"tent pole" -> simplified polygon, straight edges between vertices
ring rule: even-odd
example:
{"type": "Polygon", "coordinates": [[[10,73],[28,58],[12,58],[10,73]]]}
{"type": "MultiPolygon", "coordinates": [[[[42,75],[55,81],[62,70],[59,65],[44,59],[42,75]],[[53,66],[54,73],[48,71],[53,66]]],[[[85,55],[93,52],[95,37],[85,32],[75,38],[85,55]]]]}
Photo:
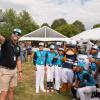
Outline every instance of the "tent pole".
{"type": "MultiPolygon", "coordinates": [[[[45,28],[45,37],[46,39],[46,34],[47,30],[46,29],[46,25],[45,28]]],[[[45,48],[46,46],[46,40],[45,42],[45,48]]]]}

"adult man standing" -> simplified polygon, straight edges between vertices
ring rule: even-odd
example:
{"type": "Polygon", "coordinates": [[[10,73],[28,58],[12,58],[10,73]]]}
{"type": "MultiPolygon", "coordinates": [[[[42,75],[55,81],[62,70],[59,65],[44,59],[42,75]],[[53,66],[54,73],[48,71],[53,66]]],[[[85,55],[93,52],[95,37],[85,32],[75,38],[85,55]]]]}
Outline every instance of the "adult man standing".
{"type": "Polygon", "coordinates": [[[20,58],[20,48],[17,43],[19,38],[20,38],[21,34],[21,30],[19,29],[14,29],[13,33],[12,34],[10,39],[6,39],[5,37],[0,34],[0,39],[1,49],[0,64],[0,92],[1,90],[0,96],[0,100],[6,100],[8,95],[8,100],[14,100],[14,94],[15,86],[17,86],[17,68],[18,70],[18,79],[21,80],[22,78],[22,68],[20,58]]]}
{"type": "Polygon", "coordinates": [[[46,64],[46,51],[42,49],[44,49],[44,44],[45,43],[41,42],[39,44],[39,50],[36,51],[33,58],[33,62],[35,66],[34,68],[36,72],[36,93],[39,93],[39,89],[44,92],[46,92],[46,90],[44,88],[44,80],[45,70],[46,66],[45,68],[46,64]]]}

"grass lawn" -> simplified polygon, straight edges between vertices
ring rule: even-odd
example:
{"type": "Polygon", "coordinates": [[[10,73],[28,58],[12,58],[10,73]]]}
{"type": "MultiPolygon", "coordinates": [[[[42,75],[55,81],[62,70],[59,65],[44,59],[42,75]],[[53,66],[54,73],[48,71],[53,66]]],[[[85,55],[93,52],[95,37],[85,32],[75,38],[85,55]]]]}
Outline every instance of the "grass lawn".
{"type": "Polygon", "coordinates": [[[54,93],[56,94],[52,93],[53,94],[44,93],[46,94],[42,93],[36,94],[35,91],[35,73],[32,67],[32,64],[26,62],[26,63],[23,64],[23,78],[22,82],[19,82],[17,87],[16,88],[15,95],[15,99],[13,100],[72,100],[72,99],[69,92],[58,94],[54,93]]]}

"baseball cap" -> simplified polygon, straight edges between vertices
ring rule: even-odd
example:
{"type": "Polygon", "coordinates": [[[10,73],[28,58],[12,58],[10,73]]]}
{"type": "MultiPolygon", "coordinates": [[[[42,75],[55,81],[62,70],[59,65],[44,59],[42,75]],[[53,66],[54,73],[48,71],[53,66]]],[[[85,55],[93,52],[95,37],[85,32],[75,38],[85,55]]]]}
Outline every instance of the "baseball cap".
{"type": "Polygon", "coordinates": [[[39,46],[44,46],[44,44],[45,43],[41,42],[40,41],[39,46]]]}
{"type": "Polygon", "coordinates": [[[78,66],[78,63],[76,62],[72,65],[77,66],[78,66]]]}
{"type": "Polygon", "coordinates": [[[13,34],[17,35],[21,35],[21,30],[19,28],[15,28],[13,31],[13,34]]]}
{"type": "Polygon", "coordinates": [[[60,42],[56,42],[56,45],[61,46],[63,44],[60,42]]]}
{"type": "Polygon", "coordinates": [[[97,50],[98,50],[98,46],[95,45],[91,48],[97,50]]]}
{"type": "Polygon", "coordinates": [[[64,49],[62,48],[57,49],[60,51],[64,51],[64,49]]]}
{"type": "Polygon", "coordinates": [[[73,45],[77,45],[77,41],[75,40],[71,40],[71,44],[73,45]]]}
{"type": "Polygon", "coordinates": [[[67,42],[67,45],[72,48],[76,47],[77,43],[77,41],[75,40],[71,40],[67,42]]]}
{"type": "Polygon", "coordinates": [[[55,49],[55,46],[54,45],[50,45],[50,49],[55,49]]]}

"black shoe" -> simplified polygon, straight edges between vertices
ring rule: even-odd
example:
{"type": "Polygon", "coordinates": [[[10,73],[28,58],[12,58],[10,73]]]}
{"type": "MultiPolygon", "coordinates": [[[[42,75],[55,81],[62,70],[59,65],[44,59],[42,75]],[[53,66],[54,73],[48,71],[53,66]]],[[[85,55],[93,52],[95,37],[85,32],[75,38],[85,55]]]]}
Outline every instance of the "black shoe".
{"type": "Polygon", "coordinates": [[[56,91],[59,95],[60,91],[60,90],[56,90],[56,91]]]}
{"type": "Polygon", "coordinates": [[[92,92],[91,98],[95,98],[96,92],[92,92]]]}
{"type": "Polygon", "coordinates": [[[95,96],[95,97],[99,97],[99,92],[96,91],[95,96]]]}
{"type": "Polygon", "coordinates": [[[77,98],[73,98],[73,100],[77,100],[77,98]]]}
{"type": "Polygon", "coordinates": [[[73,96],[73,100],[78,100],[76,96],[73,96]]]}

